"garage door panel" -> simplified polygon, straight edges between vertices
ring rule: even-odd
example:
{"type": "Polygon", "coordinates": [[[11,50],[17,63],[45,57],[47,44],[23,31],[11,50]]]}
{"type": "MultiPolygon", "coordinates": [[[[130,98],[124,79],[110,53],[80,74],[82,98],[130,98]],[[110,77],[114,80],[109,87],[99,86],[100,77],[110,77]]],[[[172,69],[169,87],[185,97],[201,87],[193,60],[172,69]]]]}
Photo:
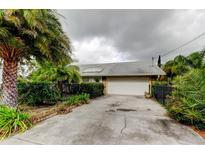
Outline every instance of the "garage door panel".
{"type": "Polygon", "coordinates": [[[147,79],[126,79],[128,78],[124,79],[123,78],[121,79],[109,79],[108,82],[108,94],[112,94],[127,95],[144,95],[145,90],[146,91],[148,92],[148,86],[149,88],[148,81],[147,79]]]}

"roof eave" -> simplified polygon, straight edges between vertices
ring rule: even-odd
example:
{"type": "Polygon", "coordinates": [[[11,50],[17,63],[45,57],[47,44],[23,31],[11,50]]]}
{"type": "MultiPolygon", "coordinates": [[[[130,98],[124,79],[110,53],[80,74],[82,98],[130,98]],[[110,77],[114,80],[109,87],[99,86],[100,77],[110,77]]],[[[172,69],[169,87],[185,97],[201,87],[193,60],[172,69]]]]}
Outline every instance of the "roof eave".
{"type": "Polygon", "coordinates": [[[123,74],[115,74],[111,75],[101,74],[82,74],[80,75],[84,77],[95,76],[109,76],[107,77],[116,76],[130,76],[128,77],[135,76],[140,76],[138,77],[143,76],[155,76],[166,75],[166,73],[161,73],[163,74],[129,74],[131,75],[125,74],[127,75],[123,74]]]}

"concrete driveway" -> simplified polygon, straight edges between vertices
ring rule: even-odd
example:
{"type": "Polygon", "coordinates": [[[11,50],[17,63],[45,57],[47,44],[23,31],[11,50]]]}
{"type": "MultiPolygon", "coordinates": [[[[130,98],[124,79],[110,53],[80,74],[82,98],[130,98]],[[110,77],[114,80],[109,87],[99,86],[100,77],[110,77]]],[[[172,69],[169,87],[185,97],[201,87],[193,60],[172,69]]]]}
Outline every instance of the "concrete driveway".
{"type": "Polygon", "coordinates": [[[205,140],[191,129],[175,122],[166,116],[166,112],[164,108],[152,100],[137,96],[106,96],[93,100],[90,104],[79,107],[75,109],[70,114],[56,116],[45,121],[39,124],[30,130],[22,134],[17,135],[10,138],[0,144],[205,144],[205,140]]]}

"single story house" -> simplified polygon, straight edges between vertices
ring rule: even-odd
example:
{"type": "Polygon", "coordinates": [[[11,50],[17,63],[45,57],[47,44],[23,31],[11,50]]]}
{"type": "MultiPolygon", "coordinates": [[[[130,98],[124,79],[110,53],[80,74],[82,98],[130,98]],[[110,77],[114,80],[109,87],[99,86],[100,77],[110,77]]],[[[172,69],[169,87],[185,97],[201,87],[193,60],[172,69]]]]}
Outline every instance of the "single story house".
{"type": "Polygon", "coordinates": [[[79,65],[80,72],[83,78],[84,83],[85,82],[103,82],[103,83],[105,87],[105,94],[130,95],[144,95],[146,91],[147,93],[151,93],[151,82],[161,75],[166,75],[164,71],[156,65],[152,64],[149,62],[141,62],[137,61],[135,62],[127,62],[111,63],[93,64],[89,64],[79,65]]]}

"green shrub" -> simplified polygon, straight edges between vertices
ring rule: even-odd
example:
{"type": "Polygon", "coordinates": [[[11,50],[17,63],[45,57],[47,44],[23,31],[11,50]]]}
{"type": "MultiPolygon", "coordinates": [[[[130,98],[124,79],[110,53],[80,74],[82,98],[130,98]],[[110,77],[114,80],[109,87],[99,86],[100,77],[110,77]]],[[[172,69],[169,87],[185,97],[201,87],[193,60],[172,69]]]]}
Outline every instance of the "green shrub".
{"type": "Polygon", "coordinates": [[[86,93],[90,95],[90,98],[94,98],[104,95],[104,87],[103,83],[98,83],[94,82],[96,83],[84,83],[80,84],[80,93],[86,93]]]}
{"type": "Polygon", "coordinates": [[[193,125],[201,129],[205,129],[205,71],[203,70],[198,69],[194,69],[182,76],[178,76],[174,81],[175,90],[173,92],[173,101],[168,104],[167,108],[171,117],[182,123],[190,125],[193,125]]]}
{"type": "Polygon", "coordinates": [[[89,101],[90,97],[90,95],[85,93],[78,95],[79,100],[82,102],[87,103],[89,101]]]}
{"type": "Polygon", "coordinates": [[[22,132],[26,130],[32,125],[30,121],[29,120],[30,116],[28,114],[24,113],[21,112],[16,109],[7,107],[7,106],[0,105],[0,138],[2,139],[16,132],[22,132]]]}
{"type": "Polygon", "coordinates": [[[77,96],[79,95],[72,95],[74,96],[70,96],[67,100],[65,104],[68,105],[75,105],[80,104],[79,98],[77,96]]]}
{"type": "Polygon", "coordinates": [[[51,83],[43,82],[19,82],[18,85],[18,89],[19,97],[18,99],[20,103],[24,103],[30,105],[36,106],[37,105],[49,104],[50,105],[55,104],[60,97],[60,92],[58,88],[55,84],[51,83]]]}
{"type": "Polygon", "coordinates": [[[67,105],[75,105],[87,103],[89,101],[90,95],[85,93],[83,94],[77,95],[73,95],[69,97],[68,98],[66,102],[64,103],[67,105]]]}
{"type": "Polygon", "coordinates": [[[153,86],[157,85],[155,86],[160,85],[169,85],[169,82],[167,81],[153,81],[152,84],[153,86]]]}

